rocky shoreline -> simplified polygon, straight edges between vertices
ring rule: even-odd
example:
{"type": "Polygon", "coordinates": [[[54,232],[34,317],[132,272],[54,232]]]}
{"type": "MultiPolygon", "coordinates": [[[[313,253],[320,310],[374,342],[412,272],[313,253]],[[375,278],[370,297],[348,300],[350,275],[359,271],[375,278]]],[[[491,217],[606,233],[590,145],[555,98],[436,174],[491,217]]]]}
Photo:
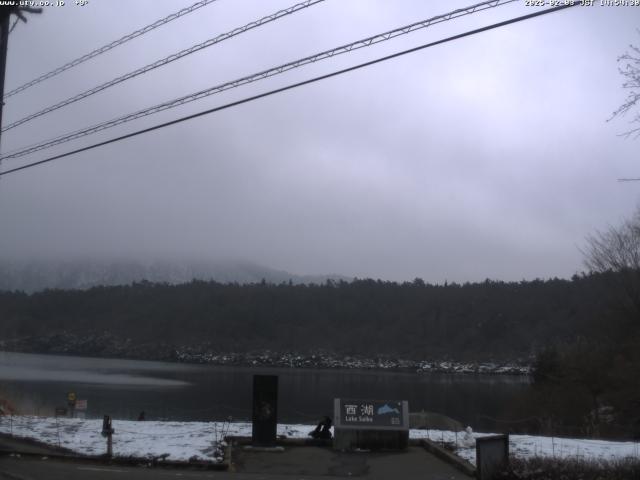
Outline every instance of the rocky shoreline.
{"type": "Polygon", "coordinates": [[[240,352],[225,352],[206,344],[194,346],[183,346],[149,343],[142,344],[128,339],[120,339],[108,333],[81,335],[64,332],[45,336],[0,340],[0,350],[25,353],[117,358],[226,366],[257,367],[374,370],[411,372],[420,374],[433,373],[497,375],[529,375],[531,371],[530,361],[521,359],[505,362],[492,361],[474,362],[461,362],[448,359],[433,359],[425,360],[403,359],[385,356],[376,358],[354,355],[343,355],[333,352],[322,350],[310,352],[278,352],[267,350],[240,352]]]}
{"type": "Polygon", "coordinates": [[[413,360],[389,358],[372,358],[357,356],[341,356],[328,352],[319,352],[308,354],[269,351],[238,353],[191,353],[187,351],[177,351],[179,362],[221,365],[275,367],[284,368],[350,369],[402,371],[420,373],[451,373],[480,374],[519,375],[529,375],[531,370],[529,365],[515,362],[503,363],[486,362],[478,363],[465,363],[452,361],[422,360],[413,360]]]}

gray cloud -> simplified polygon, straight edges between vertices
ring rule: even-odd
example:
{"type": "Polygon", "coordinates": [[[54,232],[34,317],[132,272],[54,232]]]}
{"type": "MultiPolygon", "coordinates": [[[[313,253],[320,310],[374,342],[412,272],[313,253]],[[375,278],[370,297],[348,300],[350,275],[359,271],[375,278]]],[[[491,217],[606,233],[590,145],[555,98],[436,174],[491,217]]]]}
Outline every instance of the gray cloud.
{"type": "MultiPolygon", "coordinates": [[[[403,280],[419,276],[428,281],[565,277],[582,269],[579,246],[586,234],[620,220],[635,208],[640,185],[616,183],[616,177],[638,175],[637,143],[615,136],[626,128],[624,121],[604,122],[624,97],[615,59],[632,43],[639,43],[640,9],[619,7],[576,8],[437,47],[356,72],[2,178],[0,182],[0,255],[8,258],[98,256],[245,258],[297,273],[337,273],[403,280]]],[[[2,135],[4,151],[82,127],[324,49],[460,7],[464,1],[330,1],[180,61],[2,135]]],[[[85,7],[49,8],[12,32],[6,84],[8,89],[177,9],[176,2],[93,1],[85,7]]],[[[219,1],[197,13],[173,23],[7,101],[5,124],[54,102],[289,4],[282,1],[219,1]]],[[[474,15],[220,95],[105,132],[77,143],[83,145],[102,139],[486,24],[533,11],[522,3],[474,15]]],[[[44,152],[20,161],[5,161],[3,169],[46,156],[44,152]]],[[[70,144],[47,152],[65,152],[70,144]]]]}

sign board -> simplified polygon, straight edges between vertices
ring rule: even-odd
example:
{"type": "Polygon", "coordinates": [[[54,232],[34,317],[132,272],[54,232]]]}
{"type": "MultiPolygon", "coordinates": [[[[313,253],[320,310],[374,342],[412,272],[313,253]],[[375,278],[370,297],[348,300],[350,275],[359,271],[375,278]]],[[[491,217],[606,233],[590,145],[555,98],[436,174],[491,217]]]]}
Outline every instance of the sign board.
{"type": "Polygon", "coordinates": [[[76,410],[80,410],[82,411],[87,410],[87,400],[85,399],[77,399],[75,404],[75,408],[76,410]]]}
{"type": "Polygon", "coordinates": [[[67,414],[67,408],[65,407],[56,407],[55,410],[55,416],[66,416],[67,414]]]}
{"type": "Polygon", "coordinates": [[[76,400],[77,399],[76,394],[75,392],[69,392],[67,395],[67,399],[69,407],[70,406],[75,406],[76,400]]]}
{"type": "Polygon", "coordinates": [[[346,399],[334,399],[334,424],[336,428],[345,429],[356,429],[360,430],[364,429],[379,430],[409,430],[409,423],[408,402],[396,400],[368,400],[346,399]]]}

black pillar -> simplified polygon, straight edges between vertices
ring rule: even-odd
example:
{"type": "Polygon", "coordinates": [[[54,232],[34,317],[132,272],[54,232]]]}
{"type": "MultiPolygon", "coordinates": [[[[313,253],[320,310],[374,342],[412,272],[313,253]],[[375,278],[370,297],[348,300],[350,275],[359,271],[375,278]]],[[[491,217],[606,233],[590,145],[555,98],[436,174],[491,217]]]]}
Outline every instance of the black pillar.
{"type": "Polygon", "coordinates": [[[277,420],[278,382],[278,377],[274,375],[253,375],[253,404],[252,427],[252,443],[256,446],[275,446],[276,442],[277,420]]]}

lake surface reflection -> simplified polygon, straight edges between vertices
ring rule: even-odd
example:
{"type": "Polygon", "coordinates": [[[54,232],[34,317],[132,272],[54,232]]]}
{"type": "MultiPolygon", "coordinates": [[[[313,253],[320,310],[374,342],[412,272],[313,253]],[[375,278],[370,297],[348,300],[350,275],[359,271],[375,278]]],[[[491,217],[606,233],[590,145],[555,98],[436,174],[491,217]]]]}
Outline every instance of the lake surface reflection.
{"type": "Polygon", "coordinates": [[[500,417],[519,394],[530,387],[527,377],[438,374],[421,374],[373,371],[289,369],[211,366],[128,360],[27,354],[0,352],[0,397],[7,397],[23,413],[51,415],[56,406],[65,406],[68,392],[75,391],[78,398],[88,400],[87,416],[94,417],[110,414],[116,418],[135,418],[144,410],[148,419],[196,420],[251,419],[252,375],[257,374],[275,374],[279,376],[279,419],[283,422],[315,422],[320,416],[332,414],[332,399],[336,397],[409,400],[410,411],[435,411],[455,418],[466,424],[477,424],[478,415],[500,417]]]}

